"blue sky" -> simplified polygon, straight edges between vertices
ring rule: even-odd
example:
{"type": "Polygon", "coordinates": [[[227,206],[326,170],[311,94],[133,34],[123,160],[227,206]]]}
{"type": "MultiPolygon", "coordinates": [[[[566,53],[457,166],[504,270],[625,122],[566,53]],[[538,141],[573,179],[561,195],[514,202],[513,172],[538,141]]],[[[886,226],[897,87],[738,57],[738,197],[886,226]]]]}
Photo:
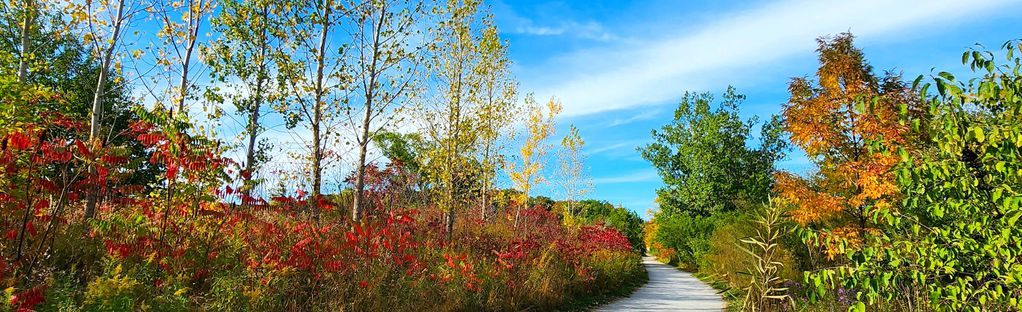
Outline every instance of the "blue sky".
{"type": "MultiPolygon", "coordinates": [[[[720,93],[730,84],[748,97],[741,111],[747,117],[758,115],[764,117],[777,113],[787,98],[786,83],[794,76],[810,75],[816,70],[815,38],[847,31],[854,33],[869,62],[878,70],[896,70],[910,80],[921,74],[928,75],[934,68],[967,76],[960,62],[962,52],[977,43],[996,50],[1006,40],[1022,38],[1022,1],[733,1],[523,1],[501,0],[491,2],[493,14],[505,38],[510,41],[514,70],[524,92],[535,92],[538,100],[557,96],[566,108],[558,122],[558,139],[570,123],[577,126],[587,145],[589,173],[596,187],[589,197],[610,201],[645,215],[653,205],[655,190],[662,184],[654,169],[636,152],[636,147],[650,142],[650,131],[669,122],[678,101],[685,91],[720,93]]],[[[792,151],[790,157],[779,164],[782,169],[798,172],[812,171],[812,165],[799,151],[792,151]]],[[[551,184],[540,192],[558,199],[562,196],[551,184]]]]}

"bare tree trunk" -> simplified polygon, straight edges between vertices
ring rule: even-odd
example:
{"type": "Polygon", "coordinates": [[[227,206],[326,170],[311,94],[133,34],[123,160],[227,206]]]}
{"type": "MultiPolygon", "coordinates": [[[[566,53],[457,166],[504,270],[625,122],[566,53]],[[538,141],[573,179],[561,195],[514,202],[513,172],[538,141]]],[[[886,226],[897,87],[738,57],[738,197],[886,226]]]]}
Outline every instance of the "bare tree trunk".
{"type": "Polygon", "coordinates": [[[313,141],[313,161],[312,168],[313,174],[312,190],[313,206],[312,210],[314,220],[319,220],[320,214],[318,200],[321,194],[322,172],[322,157],[323,159],[321,126],[324,90],[323,82],[324,76],[326,41],[330,26],[330,16],[332,12],[332,1],[328,0],[324,0],[324,15],[322,25],[322,30],[320,36],[319,47],[317,51],[317,68],[313,114],[311,122],[313,141]]]}
{"type": "Polygon", "coordinates": [[[361,222],[364,208],[362,207],[365,194],[366,180],[365,181],[366,171],[366,150],[369,145],[369,116],[370,114],[369,105],[366,105],[366,115],[363,120],[362,129],[362,138],[359,142],[359,167],[357,170],[355,177],[355,202],[352,208],[352,220],[356,222],[361,222]]]}
{"type": "Polygon", "coordinates": [[[27,78],[28,64],[28,58],[30,47],[30,39],[31,24],[33,23],[35,12],[35,4],[34,0],[26,0],[25,7],[25,14],[22,27],[21,48],[18,73],[18,82],[25,82],[27,78]]]}
{"type": "MultiPolygon", "coordinates": [[[[107,77],[114,51],[118,41],[122,24],[124,9],[124,0],[120,0],[118,3],[117,15],[113,30],[113,34],[105,51],[103,57],[92,105],[90,132],[89,140],[93,147],[102,147],[100,128],[103,111],[103,103],[105,99],[105,90],[107,77]]],[[[93,189],[87,196],[84,218],[89,219],[94,218],[97,199],[97,195],[98,189],[94,186],[93,189]]],[[[90,172],[94,175],[96,170],[94,166],[90,166],[90,172]]]]}
{"type": "Polygon", "coordinates": [[[359,157],[356,170],[355,191],[352,209],[352,218],[355,223],[360,222],[363,214],[366,158],[367,150],[370,140],[369,135],[370,131],[372,114],[374,107],[374,99],[377,93],[376,88],[377,77],[379,74],[378,64],[380,56],[381,42],[381,37],[386,16],[385,8],[380,8],[381,12],[380,18],[376,22],[373,29],[371,60],[369,71],[369,79],[368,83],[363,85],[365,100],[365,104],[360,136],[357,140],[359,144],[359,157]]]}

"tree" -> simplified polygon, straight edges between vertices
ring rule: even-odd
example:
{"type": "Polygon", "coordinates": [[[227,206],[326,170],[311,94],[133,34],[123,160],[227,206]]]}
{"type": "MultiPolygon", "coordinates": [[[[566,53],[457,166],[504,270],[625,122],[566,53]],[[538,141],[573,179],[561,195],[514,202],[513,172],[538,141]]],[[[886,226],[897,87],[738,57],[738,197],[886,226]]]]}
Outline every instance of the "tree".
{"type": "Polygon", "coordinates": [[[426,105],[424,115],[426,123],[424,127],[429,146],[425,155],[424,171],[433,184],[438,199],[436,203],[446,211],[445,229],[449,239],[452,235],[456,213],[464,206],[462,198],[468,192],[469,182],[479,181],[471,177],[479,176],[479,162],[471,156],[478,152],[480,134],[478,130],[480,110],[478,101],[473,101],[480,88],[482,78],[475,69],[485,56],[480,52],[481,30],[492,26],[492,16],[479,14],[479,2],[474,0],[450,0],[435,9],[433,13],[440,18],[440,22],[431,30],[435,41],[429,45],[427,68],[430,73],[431,82],[430,97],[426,105]]]}
{"type": "MultiPolygon", "coordinates": [[[[135,15],[144,9],[140,4],[126,0],[115,0],[98,2],[88,1],[81,3],[70,2],[65,10],[71,12],[70,26],[78,26],[84,44],[89,47],[93,56],[98,58],[100,63],[94,89],[92,103],[89,138],[91,149],[98,150],[105,145],[101,132],[106,96],[107,85],[110,79],[109,74],[115,66],[119,73],[120,63],[113,60],[119,56],[115,53],[120,45],[123,30],[135,15]]],[[[84,215],[87,220],[94,216],[97,200],[97,190],[88,193],[84,215]]],[[[89,175],[97,174],[93,168],[89,175]]]]}
{"type": "MultiPolygon", "coordinates": [[[[472,101],[478,102],[480,111],[478,125],[480,151],[477,156],[482,168],[481,187],[479,196],[480,204],[480,216],[483,220],[487,219],[487,212],[491,207],[490,199],[497,168],[503,163],[504,157],[499,152],[503,148],[502,143],[511,140],[511,136],[504,136],[508,133],[513,133],[510,128],[516,114],[517,82],[511,77],[510,68],[511,62],[508,55],[508,44],[502,41],[495,25],[487,24],[477,46],[482,57],[473,71],[481,78],[480,86],[481,90],[472,96],[472,101]]],[[[493,23],[488,18],[485,23],[493,23]]]]}
{"type": "Polygon", "coordinates": [[[578,133],[578,129],[572,124],[569,128],[569,132],[561,141],[561,149],[559,154],[560,162],[560,172],[561,178],[560,183],[567,197],[566,201],[567,209],[566,216],[573,217],[575,213],[574,206],[576,199],[581,197],[588,193],[592,186],[591,181],[589,181],[584,168],[585,155],[580,152],[585,143],[578,133]]]}
{"type": "Polygon", "coordinates": [[[861,50],[854,46],[852,34],[844,33],[832,38],[820,38],[818,51],[820,64],[815,82],[805,77],[793,78],[789,86],[791,98],[782,108],[785,119],[784,127],[791,135],[791,142],[805,151],[819,169],[816,183],[810,184],[791,174],[778,173],[776,189],[780,197],[796,206],[790,213],[792,219],[802,225],[829,223],[835,234],[850,237],[859,237],[869,226],[869,210],[889,208],[897,198],[897,190],[891,170],[898,158],[874,143],[884,140],[894,145],[909,146],[914,139],[907,133],[908,127],[898,122],[898,105],[906,104],[907,114],[917,115],[922,111],[920,101],[911,95],[911,91],[898,76],[890,72],[879,78],[866,61],[861,50]]]}
{"type": "MultiPolygon", "coordinates": [[[[162,40],[156,51],[155,62],[157,67],[163,67],[163,71],[169,75],[162,82],[154,78],[153,85],[177,85],[167,89],[164,93],[170,95],[169,103],[176,113],[187,115],[186,102],[194,97],[189,96],[194,89],[191,84],[198,69],[192,68],[201,65],[193,62],[199,42],[199,29],[202,28],[203,22],[215,8],[215,0],[187,0],[183,1],[156,1],[150,10],[153,17],[159,21],[160,28],[155,37],[162,40]]],[[[156,94],[155,90],[150,90],[151,95],[158,101],[162,101],[164,97],[156,94]]],[[[141,53],[140,50],[133,53],[141,53]]]]}
{"type": "MultiPolygon", "coordinates": [[[[283,74],[281,81],[288,100],[275,103],[277,110],[284,114],[287,128],[294,128],[301,122],[311,133],[310,144],[311,153],[306,157],[309,161],[307,169],[311,193],[312,203],[318,202],[322,192],[322,179],[324,159],[326,155],[326,143],[334,131],[332,122],[344,104],[339,93],[349,86],[350,78],[345,75],[346,64],[343,60],[344,48],[331,48],[328,38],[335,33],[334,28],[340,25],[344,7],[332,0],[298,2],[289,16],[293,19],[287,22],[292,34],[284,40],[290,52],[281,56],[278,65],[283,74]]],[[[314,219],[318,219],[320,214],[318,205],[311,205],[311,211],[314,219]]]]}
{"type": "Polygon", "coordinates": [[[269,143],[265,141],[257,141],[259,134],[264,130],[259,121],[264,107],[280,99],[280,92],[273,76],[280,74],[276,66],[283,50],[278,48],[283,38],[289,35],[285,33],[286,11],[276,1],[264,0],[249,1],[228,0],[222,1],[221,12],[211,22],[213,30],[221,33],[221,37],[210,43],[203,53],[211,69],[210,75],[218,83],[231,86],[226,91],[215,85],[206,95],[215,102],[222,102],[229,99],[245,119],[243,135],[247,136],[247,143],[244,166],[241,173],[243,181],[242,195],[249,198],[255,183],[252,178],[265,156],[269,143]],[[237,83],[229,82],[237,79],[237,83]]]}
{"type": "Polygon", "coordinates": [[[404,0],[364,1],[351,1],[347,11],[351,24],[348,34],[352,37],[350,77],[354,80],[355,101],[360,109],[346,111],[350,123],[357,128],[355,140],[358,148],[358,154],[354,187],[355,191],[352,208],[352,220],[359,222],[363,215],[363,203],[365,183],[366,156],[369,144],[382,129],[393,121],[393,117],[403,108],[402,104],[412,95],[416,88],[416,77],[422,46],[411,44],[414,35],[418,35],[416,22],[421,19],[425,10],[422,3],[404,0]],[[361,120],[357,123],[353,119],[353,115],[361,115],[361,120]]]}
{"type": "Polygon", "coordinates": [[[4,21],[7,26],[20,31],[16,34],[12,34],[11,39],[17,38],[18,42],[11,42],[12,45],[17,45],[17,50],[10,54],[11,58],[17,59],[18,67],[17,65],[16,75],[19,82],[25,82],[27,78],[30,65],[34,60],[33,53],[34,48],[31,38],[33,31],[33,27],[38,28],[39,16],[42,10],[41,3],[35,0],[25,0],[19,5],[4,6],[3,11],[0,12],[6,18],[11,18],[4,21]]]}
{"type": "Polygon", "coordinates": [[[739,106],[745,97],[729,87],[723,96],[723,100],[715,109],[710,107],[714,97],[707,93],[701,94],[686,93],[676,111],[674,120],[660,130],[653,130],[652,135],[655,142],[639,149],[643,157],[653,165],[664,180],[665,186],[657,191],[661,212],[672,214],[683,213],[699,216],[707,216],[720,212],[735,211],[747,204],[765,203],[769,192],[774,162],[784,157],[785,144],[781,137],[780,121],[776,116],[762,126],[759,147],[749,147],[750,131],[757,122],[755,118],[745,121],[739,118],[739,106]]]}
{"type": "Polygon", "coordinates": [[[554,118],[560,113],[562,106],[556,99],[551,98],[544,107],[537,105],[531,94],[525,98],[529,113],[526,126],[528,135],[519,150],[520,164],[510,163],[507,171],[513,184],[521,193],[516,201],[516,209],[514,225],[517,230],[522,207],[528,204],[529,195],[532,188],[538,184],[545,181],[542,175],[543,159],[550,147],[545,141],[554,132],[554,118]]]}
{"type": "MultiPolygon", "coordinates": [[[[812,280],[834,288],[839,285],[859,289],[858,306],[872,305],[907,310],[962,311],[1008,311],[1022,309],[1022,286],[1017,282],[1022,275],[1022,264],[1017,260],[1022,251],[1019,242],[1022,232],[1018,222],[1022,215],[1022,200],[1018,188],[1022,177],[1022,122],[1018,116],[1022,106],[1022,58],[1018,57],[1021,41],[1006,42],[1000,54],[975,50],[966,51],[962,57],[963,63],[981,76],[962,81],[947,72],[940,72],[918,90],[929,110],[915,117],[909,111],[909,103],[901,103],[897,111],[902,117],[896,122],[909,128],[905,136],[921,138],[915,145],[905,145],[896,137],[885,137],[882,146],[899,160],[892,169],[897,190],[901,196],[899,205],[875,210],[878,231],[866,238],[862,249],[850,249],[845,253],[847,265],[811,276],[812,280]]],[[[923,81],[921,75],[914,85],[923,81]]]]}

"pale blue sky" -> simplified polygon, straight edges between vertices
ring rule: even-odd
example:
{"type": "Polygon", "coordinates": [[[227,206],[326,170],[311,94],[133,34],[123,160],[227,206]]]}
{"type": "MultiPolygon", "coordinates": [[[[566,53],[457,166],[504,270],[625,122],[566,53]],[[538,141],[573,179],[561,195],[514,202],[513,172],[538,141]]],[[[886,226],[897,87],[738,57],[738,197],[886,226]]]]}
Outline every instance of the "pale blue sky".
{"type": "MultiPolygon", "coordinates": [[[[596,189],[590,196],[624,206],[643,214],[654,205],[655,189],[662,185],[654,169],[640,157],[635,148],[650,141],[650,131],[670,121],[676,104],[685,91],[720,93],[730,84],[748,97],[741,111],[747,116],[775,114],[787,99],[786,84],[793,76],[811,75],[816,69],[815,38],[851,30],[857,37],[856,41],[876,70],[899,70],[909,80],[934,68],[964,74],[960,61],[962,52],[977,42],[995,50],[1006,40],[1022,38],[1022,2],[1018,1],[651,1],[523,1],[501,0],[492,3],[494,15],[504,36],[510,41],[514,70],[524,92],[535,92],[539,99],[558,96],[566,108],[558,123],[558,139],[570,123],[576,125],[587,143],[588,164],[596,189]]],[[[782,169],[800,172],[813,169],[801,152],[792,151],[792,156],[780,163],[782,169]]],[[[557,198],[563,197],[552,184],[539,192],[557,198]]]]}

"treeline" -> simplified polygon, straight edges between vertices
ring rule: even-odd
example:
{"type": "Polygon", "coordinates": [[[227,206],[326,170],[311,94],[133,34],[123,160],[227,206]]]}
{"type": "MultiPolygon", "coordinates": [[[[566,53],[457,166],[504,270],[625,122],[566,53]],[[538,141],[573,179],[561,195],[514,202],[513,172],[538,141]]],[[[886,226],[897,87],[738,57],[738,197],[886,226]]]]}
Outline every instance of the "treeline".
{"type": "Polygon", "coordinates": [[[581,201],[590,187],[584,172],[583,140],[574,126],[556,148],[551,139],[560,104],[554,99],[541,106],[531,95],[520,99],[503,41],[485,4],[470,0],[426,2],[394,0],[373,1],[149,0],[65,1],[22,0],[0,9],[0,215],[0,278],[6,282],[0,310],[124,311],[129,310],[515,310],[575,308],[631,288],[646,278],[641,264],[640,219],[633,212],[601,202],[581,201]],[[567,200],[536,197],[533,188],[549,181],[557,181],[567,200]],[[301,144],[287,145],[267,135],[281,122],[301,144]],[[337,189],[327,188],[326,175],[340,176],[337,189]],[[498,176],[508,176],[513,188],[498,188],[498,176]],[[386,160],[373,160],[377,149],[386,160]]]}
{"type": "Polygon", "coordinates": [[[1022,233],[1016,223],[1022,214],[1017,187],[1022,177],[1022,78],[1019,40],[1006,42],[998,52],[968,50],[961,60],[975,76],[961,81],[945,70],[909,81],[892,72],[877,74],[854,43],[851,33],[818,39],[819,70],[812,76],[792,78],[788,88],[790,96],[781,113],[763,124],[758,136],[750,135],[758,120],[740,120],[738,107],[744,97],[729,89],[717,104],[709,94],[686,94],[672,122],[653,133],[655,142],[640,149],[644,157],[657,167],[667,186],[657,191],[660,209],[645,228],[645,242],[656,257],[698,272],[721,288],[734,305],[746,310],[788,311],[878,310],[883,311],[1005,311],[1022,309],[1022,286],[1018,282],[1022,268],[1022,233]],[[799,175],[775,167],[791,146],[803,150],[816,169],[799,175]]]}

